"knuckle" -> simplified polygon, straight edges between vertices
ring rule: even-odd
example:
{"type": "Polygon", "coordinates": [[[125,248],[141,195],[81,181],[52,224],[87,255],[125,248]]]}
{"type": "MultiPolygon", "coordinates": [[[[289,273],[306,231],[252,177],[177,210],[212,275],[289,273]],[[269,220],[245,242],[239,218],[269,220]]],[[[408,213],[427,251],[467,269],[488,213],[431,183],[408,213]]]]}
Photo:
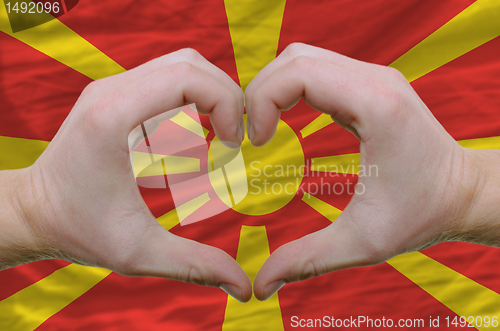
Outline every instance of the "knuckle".
{"type": "Polygon", "coordinates": [[[381,119],[395,121],[404,113],[406,102],[404,91],[397,86],[393,84],[381,82],[371,82],[369,87],[367,90],[371,91],[370,102],[375,105],[377,105],[377,111],[376,113],[377,117],[381,119]]]}
{"type": "Polygon", "coordinates": [[[194,266],[190,268],[188,273],[187,276],[187,282],[192,283],[199,285],[206,285],[204,280],[199,271],[196,267],[195,268],[194,266]]]}
{"type": "Polygon", "coordinates": [[[98,131],[104,129],[106,116],[107,110],[111,107],[112,103],[111,99],[108,95],[104,95],[90,102],[84,113],[84,122],[87,127],[94,131],[98,131]]]}
{"type": "Polygon", "coordinates": [[[307,262],[306,262],[299,277],[299,280],[305,280],[314,277],[316,277],[324,273],[318,267],[315,262],[316,261],[309,261],[307,262]]]}
{"type": "Polygon", "coordinates": [[[76,104],[73,111],[80,121],[82,129],[91,135],[98,134],[102,135],[107,130],[115,127],[113,121],[116,120],[117,106],[121,101],[125,100],[130,97],[124,93],[123,88],[113,89],[109,83],[110,81],[105,78],[91,83],[85,87],[76,104]]]}
{"type": "MultiPolygon", "coordinates": [[[[258,105],[259,107],[259,101],[263,98],[258,95],[261,94],[261,89],[262,88],[258,87],[251,96],[250,100],[251,102],[252,108],[252,112],[255,112],[254,108],[255,110],[256,108],[258,112],[259,110],[258,105]],[[257,104],[257,108],[256,106],[257,104]]],[[[248,98],[248,94],[247,95],[246,93],[245,98],[248,98]]]]}
{"type": "Polygon", "coordinates": [[[295,67],[300,71],[311,71],[317,62],[314,58],[306,56],[301,55],[296,57],[295,57],[293,61],[292,62],[295,67]]]}
{"type": "Polygon", "coordinates": [[[96,80],[87,85],[82,92],[80,98],[86,98],[90,97],[94,95],[102,89],[102,84],[101,80],[96,80]]]}
{"type": "Polygon", "coordinates": [[[126,98],[121,91],[115,91],[102,94],[92,98],[92,99],[87,102],[83,112],[83,125],[89,130],[91,134],[99,134],[101,135],[111,130],[114,123],[117,100],[123,100],[126,98]]]}
{"type": "Polygon", "coordinates": [[[182,61],[175,64],[174,64],[168,68],[171,74],[177,79],[184,78],[190,74],[194,67],[190,62],[184,61],[182,61]]]}
{"type": "Polygon", "coordinates": [[[107,90],[109,90],[111,85],[112,86],[116,85],[116,79],[117,75],[113,76],[111,76],[103,78],[93,81],[86,86],[82,92],[80,98],[86,98],[95,96],[101,94],[107,90]]]}
{"type": "Polygon", "coordinates": [[[235,89],[235,97],[240,100],[243,100],[244,96],[245,96],[243,91],[238,85],[235,89]]]}
{"type": "Polygon", "coordinates": [[[308,46],[306,44],[299,42],[295,42],[290,44],[286,47],[285,52],[293,57],[299,56],[300,54],[304,54],[303,53],[308,46]]]}
{"type": "Polygon", "coordinates": [[[398,70],[392,67],[386,67],[387,69],[386,68],[387,75],[388,75],[396,81],[399,82],[404,82],[406,85],[407,81],[407,80],[405,76],[398,70]]]}
{"type": "Polygon", "coordinates": [[[382,86],[378,89],[378,93],[386,107],[382,107],[385,111],[386,115],[394,115],[398,113],[402,110],[403,97],[400,91],[390,86],[382,86]]]}
{"type": "Polygon", "coordinates": [[[199,52],[192,48],[183,48],[185,49],[181,49],[180,52],[181,56],[188,61],[193,62],[197,60],[201,57],[201,54],[199,52]]]}

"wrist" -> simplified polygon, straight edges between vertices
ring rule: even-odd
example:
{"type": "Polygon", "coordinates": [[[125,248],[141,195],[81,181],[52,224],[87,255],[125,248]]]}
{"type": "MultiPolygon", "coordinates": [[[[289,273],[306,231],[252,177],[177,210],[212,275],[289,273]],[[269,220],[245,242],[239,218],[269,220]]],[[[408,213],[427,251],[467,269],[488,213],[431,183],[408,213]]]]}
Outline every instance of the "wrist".
{"type": "Polygon", "coordinates": [[[0,270],[41,259],[45,256],[40,246],[39,236],[33,230],[31,216],[37,213],[32,207],[34,202],[32,193],[30,168],[0,171],[0,223],[2,227],[2,231],[0,234],[0,270]]]}
{"type": "Polygon", "coordinates": [[[463,171],[465,180],[463,192],[457,192],[455,193],[463,197],[456,202],[464,204],[464,211],[459,221],[460,226],[457,232],[457,240],[492,246],[500,246],[500,206],[499,202],[500,194],[500,175],[498,172],[498,165],[500,165],[500,151],[496,150],[478,150],[463,148],[464,156],[464,167],[463,171]]]}

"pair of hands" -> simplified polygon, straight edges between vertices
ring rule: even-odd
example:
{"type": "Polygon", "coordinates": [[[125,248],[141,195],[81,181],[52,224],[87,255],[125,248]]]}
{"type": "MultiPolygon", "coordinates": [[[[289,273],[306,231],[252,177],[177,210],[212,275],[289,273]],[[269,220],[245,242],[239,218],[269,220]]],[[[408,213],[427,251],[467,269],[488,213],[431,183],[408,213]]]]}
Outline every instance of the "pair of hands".
{"type": "Polygon", "coordinates": [[[376,264],[403,252],[419,249],[444,240],[454,239],[461,234],[473,207],[471,200],[477,196],[478,175],[472,170],[470,152],[457,144],[438,122],[399,72],[391,68],[358,61],[330,51],[302,44],[292,44],[258,74],[247,88],[245,96],[232,79],[193,50],[185,49],[161,57],[121,74],[93,82],[85,89],[50,145],[34,165],[18,173],[20,217],[24,233],[20,235],[31,256],[38,258],[56,257],[83,264],[105,267],[125,275],[162,277],[221,288],[240,301],[248,301],[252,294],[252,283],[236,261],[222,250],[173,235],[158,224],[141,197],[134,178],[129,155],[128,135],[136,127],[149,118],[188,103],[195,103],[200,113],[209,115],[219,140],[241,143],[244,133],[243,119],[244,97],[248,116],[248,135],[254,145],[263,145],[273,137],[282,110],[288,110],[302,98],[314,109],[332,116],[336,123],[353,133],[360,141],[362,165],[378,165],[379,177],[363,177],[358,180],[366,186],[365,194],[354,196],[340,217],[328,227],[276,249],[259,272],[254,283],[255,296],[261,300],[269,297],[285,284],[344,268],[376,264]]]}

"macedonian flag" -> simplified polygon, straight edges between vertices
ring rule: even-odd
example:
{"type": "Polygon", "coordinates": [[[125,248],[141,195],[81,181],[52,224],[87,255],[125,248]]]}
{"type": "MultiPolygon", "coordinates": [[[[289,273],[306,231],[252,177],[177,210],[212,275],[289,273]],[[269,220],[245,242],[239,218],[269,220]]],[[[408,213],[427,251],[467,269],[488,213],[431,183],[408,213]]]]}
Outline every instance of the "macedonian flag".
{"type": "MultiPolygon", "coordinates": [[[[500,0],[360,0],[301,1],[297,0],[114,1],[55,1],[64,13],[14,30],[12,11],[15,4],[21,9],[22,1],[1,0],[0,9],[0,170],[30,166],[49,144],[87,83],[122,72],[152,59],[187,46],[195,49],[245,88],[255,75],[291,42],[305,42],[364,61],[390,66],[400,70],[446,130],[463,146],[470,148],[500,148],[500,0]]],[[[239,303],[219,289],[155,278],[122,276],[105,269],[82,266],[59,260],[39,261],[0,272],[0,331],[54,330],[281,330],[337,328],[385,329],[391,326],[406,329],[454,329],[471,326],[481,330],[497,329],[500,325],[500,255],[497,248],[449,241],[418,252],[401,255],[377,266],[347,269],[289,285],[263,303],[253,298],[247,303],[239,303]]],[[[343,211],[353,192],[348,190],[359,176],[359,140],[301,101],[282,115],[275,137],[265,147],[255,148],[246,140],[231,162],[219,162],[216,136],[208,118],[194,112],[195,105],[185,107],[164,125],[195,145],[173,151],[161,144],[161,131],[155,132],[132,152],[139,191],[159,223],[172,233],[223,249],[236,259],[252,280],[267,257],[281,245],[327,226],[343,211]],[[204,184],[179,194],[173,185],[204,177],[204,184]],[[234,171],[246,178],[244,189],[231,181],[234,171]]]]}

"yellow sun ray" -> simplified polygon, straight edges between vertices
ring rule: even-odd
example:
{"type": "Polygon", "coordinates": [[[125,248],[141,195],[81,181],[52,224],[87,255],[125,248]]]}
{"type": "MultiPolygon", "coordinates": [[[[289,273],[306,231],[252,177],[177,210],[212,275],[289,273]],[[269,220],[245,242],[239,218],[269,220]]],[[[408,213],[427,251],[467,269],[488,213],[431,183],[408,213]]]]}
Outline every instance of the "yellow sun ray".
{"type": "MultiPolygon", "coordinates": [[[[32,165],[43,152],[50,143],[46,141],[0,136],[0,170],[17,169],[24,168],[32,165]]],[[[163,155],[157,154],[153,154],[154,160],[156,161],[162,158],[166,159],[166,170],[167,174],[174,174],[194,172],[200,171],[200,160],[196,158],[163,155]]],[[[140,173],[140,177],[164,175],[163,169],[160,164],[155,164],[151,165],[151,159],[149,153],[133,151],[134,167],[134,172],[136,175],[140,173]],[[151,167],[142,171],[149,166],[151,167]]]]}
{"type": "Polygon", "coordinates": [[[208,134],[210,131],[204,127],[202,126],[196,121],[184,112],[182,111],[174,117],[171,121],[184,128],[194,133],[202,138],[206,138],[208,134]]]}
{"type": "Polygon", "coordinates": [[[334,122],[330,115],[325,114],[321,114],[300,131],[302,138],[304,138],[316,132],[334,122]]]}
{"type": "Polygon", "coordinates": [[[480,138],[457,141],[459,144],[464,147],[472,149],[500,149],[500,136],[496,137],[480,138]]]}
{"type": "Polygon", "coordinates": [[[90,78],[95,80],[120,73],[126,70],[86,40],[72,30],[56,19],[46,23],[29,29],[14,33],[11,30],[5,6],[2,4],[0,7],[0,30],[13,37],[77,71],[90,78]]]}
{"type": "MultiPolygon", "coordinates": [[[[460,316],[482,316],[484,324],[484,317],[500,316],[500,294],[497,293],[485,287],[419,252],[415,252],[397,256],[386,262],[436,299],[460,316]]],[[[477,325],[473,325],[480,330],[494,329],[477,325]]]]}
{"type": "Polygon", "coordinates": [[[353,153],[351,154],[346,154],[331,156],[315,158],[311,158],[311,165],[310,169],[313,171],[326,172],[332,172],[350,174],[359,174],[360,157],[360,153],[353,153]]]}
{"type": "Polygon", "coordinates": [[[10,137],[0,136],[0,170],[17,169],[28,167],[33,164],[48,146],[49,142],[45,141],[10,137]]]}
{"type": "Polygon", "coordinates": [[[285,4],[285,0],[224,0],[228,22],[235,58],[241,88],[244,90],[258,72],[276,57],[277,50],[285,4]]]}
{"type": "MultiPolygon", "coordinates": [[[[285,4],[285,0],[268,1],[264,0],[224,0],[240,85],[243,91],[258,72],[276,57],[285,4]]],[[[277,293],[266,302],[259,302],[254,296],[249,303],[242,304],[229,296],[222,331],[237,330],[284,330],[277,293]]],[[[265,227],[253,227],[243,226],[241,230],[240,242],[238,247],[237,260],[250,277],[252,281],[260,267],[269,255],[269,247],[265,227]]]]}
{"type": "Polygon", "coordinates": [[[133,154],[133,166],[135,177],[161,176],[167,174],[167,175],[185,173],[200,172],[200,159],[189,157],[154,154],[134,151],[133,154]],[[153,157],[155,163],[151,163],[151,157],[153,157]],[[163,159],[163,163],[155,161],[163,159]],[[165,170],[164,172],[163,165],[165,165],[165,170]]]}
{"type": "Polygon", "coordinates": [[[342,211],[327,203],[321,200],[306,192],[305,192],[302,198],[303,203],[304,202],[320,214],[332,222],[333,222],[341,215],[342,211]]]}
{"type": "Polygon", "coordinates": [[[181,222],[193,213],[200,208],[210,200],[208,193],[205,193],[181,205],[176,207],[177,214],[180,222],[181,222]]]}
{"type": "Polygon", "coordinates": [[[227,173],[220,168],[215,170],[208,173],[209,179],[212,187],[220,200],[229,207],[233,207],[235,205],[233,197],[231,193],[231,189],[227,179],[227,173]]]}
{"type": "Polygon", "coordinates": [[[179,218],[176,210],[174,207],[174,209],[161,216],[157,218],[157,220],[161,226],[165,228],[167,230],[169,230],[178,224],[179,224],[179,218]]]}
{"type": "Polygon", "coordinates": [[[478,0],[471,5],[396,60],[390,65],[403,73],[410,82],[428,73],[495,38],[500,35],[500,2],[496,0],[478,0]]]}
{"type": "Polygon", "coordinates": [[[87,267],[75,264],[71,264],[58,270],[41,280],[17,292],[4,300],[0,301],[0,329],[12,331],[26,331],[35,329],[50,317],[57,313],[69,304],[85,293],[111,273],[109,270],[92,267],[87,267]]]}
{"type": "MultiPolygon", "coordinates": [[[[278,296],[277,292],[265,302],[258,301],[253,295],[249,303],[241,303],[229,296],[227,303],[224,321],[222,327],[222,331],[238,331],[271,330],[275,331],[284,330],[278,296]]],[[[236,260],[251,279],[252,283],[258,271],[270,254],[266,230],[265,226],[254,227],[250,226],[242,226],[236,260]]]]}

